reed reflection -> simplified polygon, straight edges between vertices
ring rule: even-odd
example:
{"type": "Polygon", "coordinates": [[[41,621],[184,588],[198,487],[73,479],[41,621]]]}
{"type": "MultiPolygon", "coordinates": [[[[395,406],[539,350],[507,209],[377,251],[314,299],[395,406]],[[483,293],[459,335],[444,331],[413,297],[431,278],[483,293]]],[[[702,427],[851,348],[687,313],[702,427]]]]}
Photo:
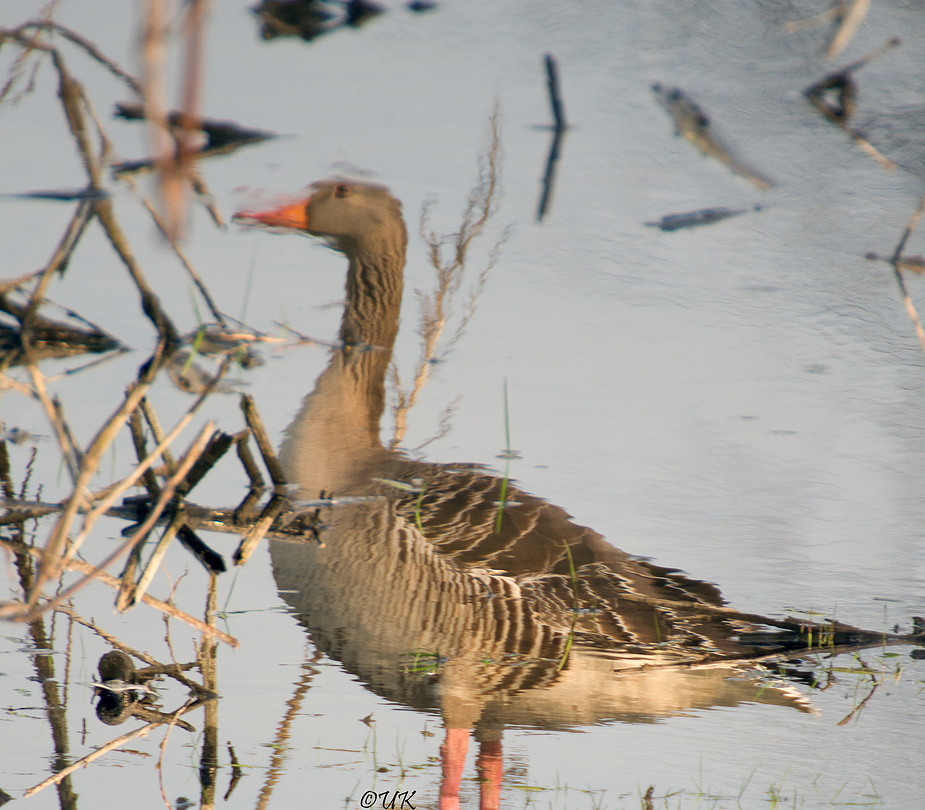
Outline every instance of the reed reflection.
{"type": "Polygon", "coordinates": [[[287,432],[280,457],[287,479],[298,487],[300,498],[376,496],[372,499],[307,514],[304,540],[270,542],[275,582],[317,646],[379,694],[416,708],[439,710],[446,728],[440,807],[458,807],[458,790],[470,731],[479,742],[483,808],[499,806],[502,729],[511,724],[550,728],[612,720],[644,722],[685,710],[758,701],[811,710],[794,688],[766,680],[753,662],[813,648],[882,642],[883,634],[867,634],[844,625],[818,626],[739,613],[725,606],[717,587],[619,551],[594,530],[574,523],[563,509],[530,495],[479,466],[425,463],[386,448],[379,437],[386,378],[398,329],[407,238],[399,202],[381,187],[337,180],[317,184],[308,199],[272,211],[238,215],[251,223],[323,236],[348,257],[347,294],[338,347],[287,432]]]}

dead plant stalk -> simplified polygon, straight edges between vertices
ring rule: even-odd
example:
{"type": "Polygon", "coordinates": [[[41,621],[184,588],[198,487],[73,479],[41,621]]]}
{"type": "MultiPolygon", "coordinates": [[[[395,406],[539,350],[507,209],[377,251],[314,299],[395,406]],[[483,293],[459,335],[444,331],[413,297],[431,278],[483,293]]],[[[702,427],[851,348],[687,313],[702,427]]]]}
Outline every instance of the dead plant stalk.
{"type": "MultiPolygon", "coordinates": [[[[58,604],[71,596],[112,563],[142,540],[153,527],[175,493],[176,489],[205,448],[214,429],[213,422],[208,422],[194,441],[179,464],[175,472],[165,483],[158,500],[142,523],[129,539],[113,552],[90,573],[77,583],[56,596],[53,600],[41,606],[32,606],[24,621],[31,621],[40,613],[58,604]]],[[[122,492],[140,478],[144,471],[143,465],[152,463],[159,451],[155,450],[138,468],[105,497],[86,515],[82,531],[74,541],[64,559],[65,564],[88,535],[96,519],[102,515],[122,492]]],[[[33,591],[34,598],[38,591],[33,591]]]]}
{"type": "MultiPolygon", "coordinates": [[[[450,317],[453,299],[458,292],[464,279],[468,254],[472,245],[481,235],[495,211],[496,200],[499,193],[502,154],[501,139],[500,105],[496,101],[489,123],[489,144],[479,167],[479,180],[468,198],[459,230],[448,236],[438,234],[428,229],[432,201],[424,204],[421,214],[419,235],[427,246],[430,261],[436,272],[436,284],[433,294],[418,293],[421,313],[419,330],[422,346],[410,391],[403,389],[397,368],[393,363],[392,377],[396,392],[396,405],[394,409],[394,434],[390,444],[392,450],[401,443],[407,429],[407,413],[415,404],[428,379],[431,365],[438,360],[438,348],[450,317]],[[450,246],[451,256],[444,259],[444,248],[450,246]]],[[[508,235],[506,230],[490,252],[475,285],[455,332],[442,348],[441,354],[448,352],[462,336],[475,311],[476,302],[483,289],[488,276],[508,235]]]]}

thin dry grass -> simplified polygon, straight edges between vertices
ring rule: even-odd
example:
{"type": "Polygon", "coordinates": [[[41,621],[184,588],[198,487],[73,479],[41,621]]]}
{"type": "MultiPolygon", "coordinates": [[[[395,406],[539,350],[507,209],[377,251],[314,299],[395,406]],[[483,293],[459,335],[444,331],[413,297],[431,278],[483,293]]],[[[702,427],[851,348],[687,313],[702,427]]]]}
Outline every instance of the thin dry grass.
{"type": "MultiPolygon", "coordinates": [[[[455,300],[466,277],[469,252],[495,214],[500,190],[502,156],[500,103],[496,102],[489,121],[487,150],[479,163],[479,179],[468,198],[459,230],[449,235],[440,235],[428,228],[432,202],[424,203],[418,233],[427,247],[430,262],[436,273],[435,287],[432,293],[417,292],[420,315],[418,331],[421,341],[421,350],[409,390],[403,386],[397,366],[393,362],[391,372],[395,401],[393,408],[394,427],[389,449],[394,449],[403,441],[407,428],[407,416],[429,379],[431,367],[444,359],[464,334],[476,310],[478,299],[509,235],[509,230],[505,229],[490,251],[458,315],[454,331],[448,339],[443,340],[444,334],[454,315],[455,300]]],[[[440,432],[430,442],[449,430],[449,421],[453,407],[452,403],[441,420],[440,432]]]]}

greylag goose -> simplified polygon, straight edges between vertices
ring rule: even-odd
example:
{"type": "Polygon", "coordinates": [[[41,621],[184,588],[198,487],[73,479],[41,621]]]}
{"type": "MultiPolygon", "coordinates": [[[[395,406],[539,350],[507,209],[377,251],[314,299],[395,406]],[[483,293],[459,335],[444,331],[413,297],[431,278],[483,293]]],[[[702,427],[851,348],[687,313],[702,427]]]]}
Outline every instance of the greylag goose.
{"type": "MultiPolygon", "coordinates": [[[[272,541],[271,557],[278,588],[320,648],[379,693],[421,709],[440,708],[446,729],[441,808],[457,807],[459,780],[470,729],[481,745],[482,807],[498,806],[501,730],[509,723],[556,727],[612,719],[643,720],[691,708],[759,701],[808,708],[791,688],[769,688],[754,678],[728,678],[737,662],[808,647],[797,622],[764,622],[726,608],[716,587],[634,557],[607,543],[599,533],[573,522],[563,509],[508,485],[502,506],[502,479],[480,467],[419,462],[383,447],[378,430],[385,403],[385,381],[399,322],[407,235],[399,202],[380,186],[336,180],[315,184],[308,199],[267,212],[237,214],[239,221],[323,237],[349,259],[339,345],[288,429],[279,455],[287,476],[305,498],[366,495],[375,499],[329,509],[315,517],[313,532],[321,542],[272,541]]],[[[845,627],[841,642],[859,641],[845,627]]]]}

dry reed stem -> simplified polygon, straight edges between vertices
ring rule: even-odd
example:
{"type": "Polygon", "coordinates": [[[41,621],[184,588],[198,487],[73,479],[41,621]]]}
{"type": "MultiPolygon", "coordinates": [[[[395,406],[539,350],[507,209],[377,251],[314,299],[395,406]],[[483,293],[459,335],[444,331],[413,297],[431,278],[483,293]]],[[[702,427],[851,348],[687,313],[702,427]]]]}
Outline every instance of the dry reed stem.
{"type": "Polygon", "coordinates": [[[73,484],[76,486],[79,477],[81,462],[79,451],[73,444],[70,433],[66,426],[60,413],[51,400],[44,385],[44,376],[33,362],[28,364],[28,370],[32,378],[35,395],[44,407],[57,439],[73,484]]]}
{"type": "MultiPolygon", "coordinates": [[[[214,636],[230,646],[237,648],[240,644],[236,638],[208,625],[196,618],[174,606],[147,594],[143,594],[142,602],[191,626],[198,631],[214,636]]],[[[16,552],[27,553],[39,559],[42,554],[42,550],[25,544],[0,537],[0,545],[16,552]]],[[[96,579],[113,588],[118,590],[122,581],[104,571],[96,574],[96,579]]],[[[80,560],[74,559],[67,564],[67,568],[85,574],[93,571],[93,566],[80,560]]],[[[15,619],[9,608],[18,606],[12,603],[0,604],[0,618],[9,619],[15,619]]],[[[59,605],[56,609],[64,607],[59,605]]]]}
{"type": "Polygon", "coordinates": [[[188,424],[195,412],[208,395],[209,391],[204,392],[151,454],[135,468],[133,472],[119,483],[86,514],[81,535],[68,546],[67,554],[62,554],[70,528],[77,515],[83,500],[81,493],[86,491],[90,480],[98,466],[103,453],[140,401],[149,386],[145,383],[137,383],[129,389],[121,407],[101,428],[84,456],[79,477],[73,493],[67,502],[46,546],[43,559],[29,603],[30,609],[35,606],[44,583],[59,576],[63,565],[73,557],[95,520],[111,506],[119,495],[135,483],[188,424]]]}
{"type": "Polygon", "coordinates": [[[286,487],[288,482],[270,441],[252,396],[244,394],[241,399],[241,408],[244,414],[246,422],[251,430],[259,449],[268,472],[274,485],[278,487],[286,487]]]}
{"type": "Polygon", "coordinates": [[[185,42],[183,81],[182,125],[175,137],[169,128],[164,80],[166,42],[169,30],[161,0],[147,0],[142,48],[143,72],[143,98],[152,152],[159,177],[160,195],[164,206],[167,232],[171,241],[182,237],[186,215],[188,188],[203,186],[194,171],[198,152],[192,138],[197,127],[202,82],[205,21],[208,5],[207,0],[194,0],[186,5],[183,25],[185,42]]]}
{"type": "MultiPolygon", "coordinates": [[[[66,558],[64,552],[70,528],[89,492],[89,484],[102,458],[103,453],[112,441],[147,389],[147,384],[137,383],[129,389],[121,406],[100,429],[84,455],[79,474],[74,484],[74,488],[46,544],[44,556],[37,575],[33,592],[28,600],[30,608],[35,606],[45,582],[58,578],[62,569],[60,565],[76,553],[77,547],[71,546],[66,558]]],[[[143,472],[147,467],[140,464],[139,469],[143,472]]]]}
{"type": "Polygon", "coordinates": [[[215,698],[205,698],[186,703],[170,715],[169,719],[153,721],[140,728],[116,738],[49,777],[42,782],[30,788],[22,796],[27,798],[39,792],[50,785],[56,784],[81,767],[85,767],[101,756],[136,738],[145,736],[154,729],[160,726],[168,724],[172,726],[179,717],[215,698]]]}
{"type": "MultiPolygon", "coordinates": [[[[422,346],[410,391],[403,390],[396,365],[392,364],[392,378],[395,389],[394,428],[390,449],[395,449],[401,442],[407,429],[407,413],[415,404],[428,379],[431,366],[438,357],[438,348],[449,318],[452,302],[464,279],[468,252],[473,243],[482,233],[495,211],[496,199],[499,193],[502,155],[500,102],[496,101],[488,124],[488,148],[479,163],[479,181],[469,194],[459,231],[448,236],[441,236],[427,229],[431,203],[426,203],[422,209],[418,233],[427,246],[431,263],[436,271],[437,279],[433,295],[419,293],[421,315],[418,332],[421,338],[422,346]],[[449,244],[451,256],[445,261],[442,250],[449,244]]],[[[487,278],[508,235],[506,230],[490,252],[485,266],[479,276],[455,332],[442,349],[442,355],[450,350],[462,336],[475,311],[477,299],[484,288],[487,278]]]]}
{"type": "Polygon", "coordinates": [[[159,300],[148,285],[144,276],[114,215],[111,200],[100,200],[95,203],[97,217],[112,245],[128,270],[142,298],[142,310],[155,326],[162,338],[171,349],[179,343],[178,333],[171,320],[161,307],[159,300]]]}
{"type": "MultiPolygon", "coordinates": [[[[143,274],[115,217],[111,200],[103,198],[92,201],[93,210],[117,254],[122,260],[140,293],[142,300],[142,308],[162,337],[170,347],[178,342],[177,332],[170,319],[162,309],[158,300],[148,285],[143,274]]],[[[90,112],[92,118],[97,119],[82,87],[69,73],[63,59],[57,50],[53,48],[50,52],[59,76],[59,93],[69,127],[93,189],[102,189],[102,167],[100,159],[95,156],[88,138],[85,112],[90,112]]],[[[100,137],[106,139],[100,130],[100,137]]]]}
{"type": "Polygon", "coordinates": [[[144,198],[139,198],[144,206],[149,212],[159,231],[168,242],[183,266],[189,274],[210,310],[213,316],[223,327],[227,326],[227,320],[216,305],[204,283],[188,259],[177,241],[172,235],[168,226],[148,199],[144,198]]]}
{"type": "MultiPolygon", "coordinates": [[[[141,408],[140,407],[130,414],[129,425],[137,460],[141,461],[148,455],[146,439],[142,422],[141,408]]],[[[153,471],[149,468],[143,475],[144,485],[152,499],[158,496],[160,488],[157,478],[153,471]]]]}
{"type": "Polygon", "coordinates": [[[168,24],[163,2],[159,0],[145,0],[143,7],[143,29],[140,56],[142,67],[142,95],[150,149],[159,175],[159,191],[172,230],[175,222],[172,207],[176,191],[182,196],[182,185],[178,185],[172,170],[174,165],[174,145],[169,129],[166,107],[165,70],[168,24]]]}
{"type": "Polygon", "coordinates": [[[34,390],[14,379],[2,372],[0,372],[0,388],[11,388],[26,396],[33,398],[37,398],[37,394],[34,390]]]}
{"type": "Polygon", "coordinates": [[[30,29],[36,29],[36,36],[41,32],[49,31],[57,34],[70,41],[86,52],[93,59],[105,67],[108,71],[121,80],[136,94],[141,95],[141,85],[136,79],[126,72],[116,63],[103,54],[94,43],[74,31],[68,27],[50,20],[33,20],[20,25],[15,29],[4,31],[0,30],[0,36],[7,36],[15,40],[26,49],[36,49],[48,52],[53,51],[53,46],[42,43],[35,39],[26,39],[24,32],[30,29]]]}
{"type": "Polygon", "coordinates": [[[850,5],[833,37],[826,53],[826,59],[832,60],[844,49],[854,36],[867,14],[870,4],[870,0],[853,0],[850,5]]]}
{"type": "Polygon", "coordinates": [[[169,546],[184,523],[184,516],[181,509],[174,516],[167,528],[158,542],[138,580],[133,587],[127,587],[128,583],[126,579],[123,579],[123,585],[117,598],[116,609],[121,612],[137,603],[141,595],[145,593],[167,551],[169,546]]]}
{"type": "Polygon", "coordinates": [[[179,682],[200,696],[216,696],[215,690],[207,690],[201,685],[183,675],[183,671],[196,667],[197,663],[180,664],[175,661],[170,665],[163,665],[149,654],[135,649],[127,645],[119,639],[103,630],[90,620],[84,618],[69,606],[60,605],[55,608],[55,613],[63,613],[75,622],[84,626],[91,630],[112,646],[148,664],[149,670],[137,670],[136,673],[151,673],[162,674],[179,682]]]}
{"type": "MultiPolygon", "coordinates": [[[[8,77],[0,91],[0,105],[16,86],[25,70],[33,51],[47,52],[49,48],[38,42],[38,31],[30,39],[16,30],[0,29],[0,44],[7,39],[15,41],[21,46],[22,50],[16,58],[10,68],[8,77]]],[[[14,104],[33,91],[35,78],[41,63],[37,58],[33,63],[31,72],[25,88],[14,98],[14,104]]]]}
{"type": "Polygon", "coordinates": [[[891,161],[883,155],[868,141],[857,131],[850,128],[846,127],[847,131],[854,142],[867,154],[871,157],[883,168],[888,171],[893,171],[897,168],[896,164],[891,161]]]}
{"type": "MultiPolygon", "coordinates": [[[[24,620],[31,621],[41,613],[67,599],[91,580],[97,574],[144,539],[153,527],[173,496],[176,488],[195,461],[204,449],[214,426],[210,421],[194,441],[175,472],[165,483],[157,501],[136,531],[118,548],[114,551],[81,580],[68,588],[43,605],[29,606],[33,608],[24,620]]],[[[98,503],[87,515],[81,532],[71,545],[63,559],[66,564],[89,534],[96,519],[103,514],[125,488],[125,480],[98,503]]],[[[137,469],[129,478],[136,480],[142,475],[137,469]]]]}
{"type": "MultiPolygon", "coordinates": [[[[164,439],[164,433],[156,413],[146,396],[141,401],[139,407],[151,431],[155,441],[159,444],[163,443],[164,439]]],[[[176,462],[169,450],[165,450],[163,454],[164,464],[170,473],[176,468],[176,462]]]]}
{"type": "Polygon", "coordinates": [[[248,477],[251,490],[261,490],[265,489],[265,482],[249,448],[247,440],[250,431],[243,431],[237,434],[236,449],[240,461],[248,477]]]}
{"type": "Polygon", "coordinates": [[[157,666],[158,662],[150,654],[134,649],[96,625],[93,621],[85,619],[70,606],[60,605],[54,609],[56,613],[61,613],[67,615],[74,621],[90,629],[110,645],[152,666],[157,666]]]}
{"type": "Polygon", "coordinates": [[[92,201],[82,199],[67,227],[64,234],[51,258],[45,268],[41,271],[41,275],[30,297],[22,323],[23,332],[27,332],[34,316],[45,297],[45,293],[50,282],[53,273],[57,271],[63,273],[86,227],[93,215],[93,206],[92,201]]]}
{"type": "MultiPolygon", "coordinates": [[[[218,767],[218,703],[212,702],[204,707],[201,751],[199,765],[199,781],[201,786],[200,807],[214,807],[218,767]]],[[[200,641],[197,658],[204,687],[217,694],[217,651],[214,639],[204,636],[200,641]]],[[[212,575],[208,586],[204,618],[210,624],[214,624],[217,604],[216,576],[212,575]]]]}
{"type": "Polygon", "coordinates": [[[289,499],[276,493],[271,499],[249,532],[242,540],[233,556],[234,564],[240,566],[245,564],[257,546],[267,533],[275,520],[289,503],[289,499]]]}

